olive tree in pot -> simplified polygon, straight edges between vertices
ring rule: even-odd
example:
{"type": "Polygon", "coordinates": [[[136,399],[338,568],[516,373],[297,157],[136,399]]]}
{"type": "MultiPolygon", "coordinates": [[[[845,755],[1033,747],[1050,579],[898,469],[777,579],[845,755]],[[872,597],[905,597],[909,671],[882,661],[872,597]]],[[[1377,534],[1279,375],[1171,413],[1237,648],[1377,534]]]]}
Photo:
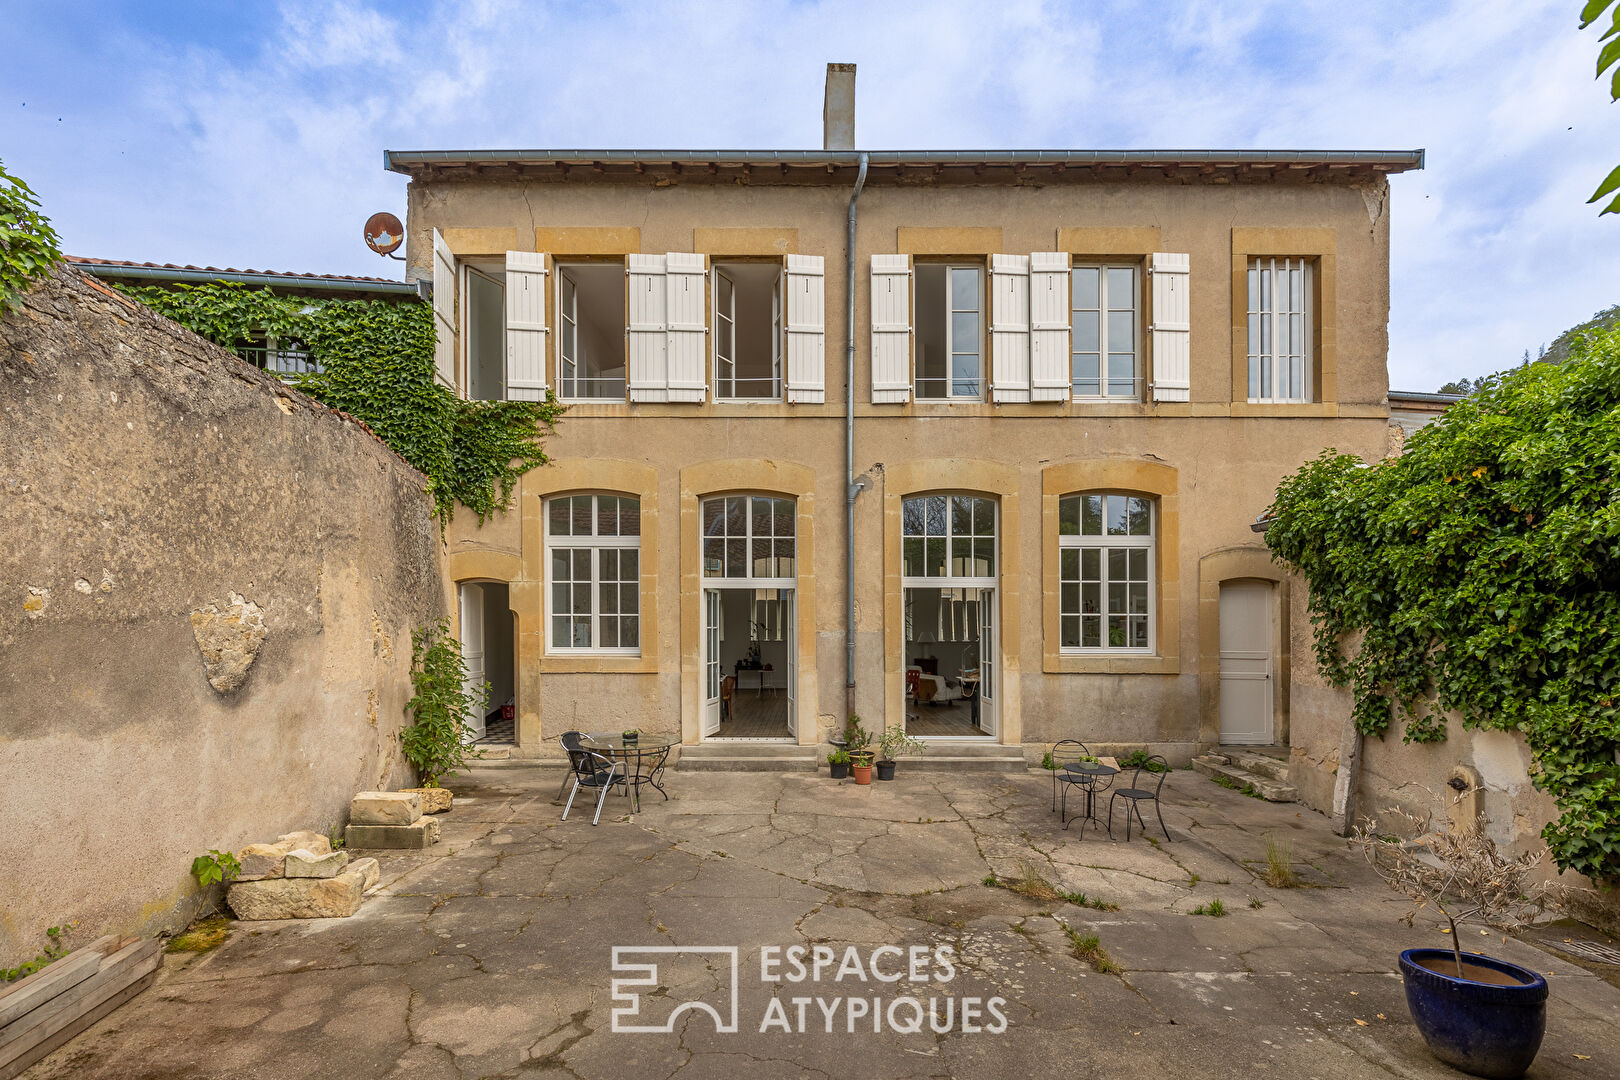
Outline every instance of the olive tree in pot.
{"type": "Polygon", "coordinates": [[[1416,902],[1403,921],[1410,926],[1418,910],[1431,906],[1445,916],[1450,926],[1451,948],[1413,948],[1400,953],[1400,962],[1410,1013],[1431,1052],[1440,1060],[1476,1076],[1506,1080],[1521,1076],[1535,1058],[1544,1034],[1548,984],[1539,973],[1503,960],[1461,950],[1457,921],[1475,919],[1505,933],[1522,929],[1556,902],[1556,884],[1532,880],[1545,852],[1510,857],[1503,854],[1477,823],[1461,830],[1435,831],[1430,818],[1391,808],[1387,814],[1403,820],[1415,839],[1404,841],[1379,834],[1376,820],[1358,827],[1349,838],[1388,885],[1416,902]]]}
{"type": "Polygon", "coordinates": [[[904,754],[922,755],[927,746],[920,740],[910,735],[901,728],[897,726],[886,728],[879,744],[879,757],[877,763],[878,777],[879,781],[889,781],[894,779],[897,756],[904,754]]]}

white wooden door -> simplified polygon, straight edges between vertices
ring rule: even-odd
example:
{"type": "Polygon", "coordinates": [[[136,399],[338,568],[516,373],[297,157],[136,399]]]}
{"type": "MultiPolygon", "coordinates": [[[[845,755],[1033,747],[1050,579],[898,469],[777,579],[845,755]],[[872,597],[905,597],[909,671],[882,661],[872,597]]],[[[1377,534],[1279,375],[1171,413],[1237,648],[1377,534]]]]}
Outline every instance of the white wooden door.
{"type": "Polygon", "coordinates": [[[466,673],[465,690],[473,698],[466,720],[476,738],[484,736],[487,705],[484,690],[486,678],[484,636],[484,596],[482,586],[475,583],[463,583],[459,588],[460,640],[466,673]]]}
{"type": "Polygon", "coordinates": [[[704,592],[705,623],[703,656],[705,695],[703,718],[703,735],[707,737],[716,734],[721,722],[721,702],[720,698],[722,675],[720,657],[720,644],[722,636],[722,608],[720,591],[711,589],[704,592]]]}
{"type": "Polygon", "coordinates": [[[797,739],[797,720],[796,716],[798,667],[797,648],[796,590],[779,590],[781,616],[785,621],[786,665],[786,718],[789,735],[797,739]]]}
{"type": "Polygon", "coordinates": [[[1221,585],[1219,607],[1219,652],[1220,660],[1219,705],[1221,743],[1239,745],[1269,744],[1273,741],[1272,586],[1268,582],[1238,581],[1221,585]]]}
{"type": "Polygon", "coordinates": [[[978,594],[980,659],[979,664],[979,727],[983,733],[993,735],[997,732],[996,707],[998,695],[997,677],[998,643],[995,611],[997,591],[993,589],[981,589],[978,594]]]}

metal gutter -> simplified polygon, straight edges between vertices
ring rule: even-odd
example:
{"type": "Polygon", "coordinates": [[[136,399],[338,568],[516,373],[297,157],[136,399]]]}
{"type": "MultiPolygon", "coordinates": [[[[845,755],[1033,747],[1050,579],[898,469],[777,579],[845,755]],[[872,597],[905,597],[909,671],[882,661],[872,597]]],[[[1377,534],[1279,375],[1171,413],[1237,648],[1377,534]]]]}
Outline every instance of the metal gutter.
{"type": "Polygon", "coordinates": [[[108,279],[128,279],[188,283],[220,281],[294,289],[370,293],[393,296],[417,296],[416,285],[403,282],[370,282],[317,276],[245,273],[240,271],[197,271],[151,267],[132,267],[70,261],[69,265],[98,277],[108,279]]]}
{"type": "Polygon", "coordinates": [[[1402,391],[1390,390],[1387,396],[1391,404],[1400,401],[1407,401],[1448,405],[1463,400],[1465,395],[1402,391]]]}
{"type": "Polygon", "coordinates": [[[854,452],[856,331],[855,326],[856,245],[858,215],[857,204],[867,176],[868,156],[862,152],[859,162],[859,169],[848,205],[846,255],[846,323],[845,440],[846,486],[844,564],[845,578],[845,664],[846,716],[853,713],[856,680],[855,577],[854,560],[855,538],[855,503],[866,483],[856,481],[854,452]]]}

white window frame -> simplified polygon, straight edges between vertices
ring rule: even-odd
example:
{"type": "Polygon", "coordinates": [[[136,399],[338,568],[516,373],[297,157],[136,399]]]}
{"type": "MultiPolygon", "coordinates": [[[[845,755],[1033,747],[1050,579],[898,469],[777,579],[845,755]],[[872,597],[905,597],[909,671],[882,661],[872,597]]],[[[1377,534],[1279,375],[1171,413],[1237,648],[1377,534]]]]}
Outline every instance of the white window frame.
{"type": "Polygon", "coordinates": [[[1307,403],[1314,400],[1313,371],[1314,302],[1313,259],[1296,257],[1250,256],[1246,270],[1248,402],[1255,403],[1307,403]],[[1286,311],[1278,301],[1278,274],[1288,274],[1290,286],[1296,281],[1300,286],[1298,307],[1290,301],[1286,311]],[[1289,330],[1290,343],[1298,347],[1283,350],[1285,324],[1289,330]],[[1257,288],[1263,281],[1269,284],[1269,290],[1257,288]]]}
{"type": "Polygon", "coordinates": [[[1081,401],[1141,401],[1143,394],[1144,373],[1143,352],[1143,275],[1141,266],[1137,262],[1083,260],[1074,262],[1070,268],[1070,388],[1072,400],[1081,401]],[[1125,394],[1111,394],[1107,388],[1115,380],[1108,374],[1110,353],[1119,351],[1110,348],[1108,336],[1109,295],[1108,276],[1109,269],[1128,269],[1132,275],[1132,294],[1130,311],[1133,329],[1131,390],[1125,394]],[[1078,349],[1074,330],[1076,312],[1093,310],[1075,307],[1074,273],[1078,270],[1098,270],[1098,380],[1099,394],[1082,394],[1074,390],[1075,382],[1074,357],[1091,349],[1078,349]]]}
{"type": "MultiPolygon", "coordinates": [[[[1064,655],[1121,655],[1144,656],[1157,655],[1157,608],[1159,513],[1157,498],[1137,492],[1087,490],[1066,493],[1059,498],[1058,629],[1059,652],[1064,655]],[[1108,634],[1109,550],[1146,550],[1147,642],[1145,646],[1107,645],[1108,634]],[[1071,582],[1063,576],[1064,551],[1079,550],[1080,575],[1074,579],[1077,598],[1083,595],[1083,552],[1088,549],[1099,550],[1099,586],[1100,611],[1095,614],[1099,622],[1099,646],[1063,645],[1063,625],[1065,617],[1080,617],[1080,641],[1084,641],[1084,607],[1070,611],[1064,601],[1064,586],[1071,582]],[[1149,509],[1149,532],[1145,535],[1116,535],[1107,533],[1107,497],[1134,498],[1145,502],[1149,509]],[[1105,500],[1102,511],[1102,534],[1061,533],[1062,504],[1069,499],[1101,495],[1105,500]]],[[[1143,614],[1130,612],[1127,598],[1127,636],[1129,632],[1129,618],[1143,614]]],[[[1082,505],[1079,519],[1083,528],[1084,512],[1082,505]]]]}
{"type": "Polygon", "coordinates": [[[986,400],[987,371],[986,366],[986,265],[968,262],[924,263],[913,265],[912,280],[912,336],[913,358],[912,395],[914,402],[978,402],[986,400]],[[945,291],[944,335],[945,339],[945,396],[922,396],[915,355],[918,335],[916,270],[918,266],[940,266],[944,268],[945,291]],[[975,393],[958,395],[954,391],[953,361],[957,351],[953,333],[953,315],[971,310],[954,308],[952,281],[952,273],[957,270],[971,270],[977,275],[976,306],[972,311],[978,318],[978,331],[975,351],[978,358],[977,389],[975,393]]]}
{"type": "Polygon", "coordinates": [[[777,493],[757,492],[732,492],[707,496],[701,499],[699,505],[699,558],[702,587],[706,589],[740,586],[762,589],[796,589],[800,552],[797,516],[797,497],[777,493]],[[753,545],[756,538],[753,532],[753,516],[751,502],[755,498],[764,498],[789,503],[793,532],[790,538],[772,535],[774,560],[774,544],[783,539],[791,539],[795,572],[793,576],[766,577],[753,575],[753,545]],[[750,503],[745,513],[743,534],[739,536],[728,533],[718,537],[709,536],[704,525],[706,504],[717,500],[723,502],[730,498],[742,498],[750,503]],[[740,539],[744,542],[745,562],[749,572],[741,576],[725,575],[722,555],[722,574],[708,574],[704,549],[705,542],[712,539],[731,540],[740,539]]]}
{"type": "MultiPolygon", "coordinates": [[[[715,402],[734,404],[768,404],[781,402],[784,396],[785,382],[783,367],[783,292],[785,280],[784,265],[776,264],[777,275],[772,291],[772,394],[763,396],[736,396],[736,330],[737,284],[735,279],[726,273],[715,257],[711,257],[712,291],[711,320],[713,344],[711,351],[715,402]],[[730,387],[734,393],[721,395],[721,365],[723,352],[727,353],[724,361],[731,366],[730,387]],[[719,282],[723,279],[730,284],[732,292],[730,311],[723,310],[719,282]]],[[[732,259],[724,262],[736,263],[750,260],[732,259]]]]}
{"type": "MultiPolygon", "coordinates": [[[[546,497],[543,501],[545,580],[544,616],[546,654],[562,656],[640,656],[644,630],[640,588],[642,565],[640,532],[634,536],[601,536],[594,534],[598,524],[598,498],[603,496],[634,500],[639,508],[640,496],[614,493],[569,492],[546,497]],[[591,610],[589,614],[592,645],[582,647],[556,642],[553,621],[560,614],[570,616],[574,613],[555,613],[551,558],[556,549],[588,549],[590,553],[591,610]],[[602,597],[601,552],[605,550],[634,550],[637,554],[636,598],[637,646],[605,647],[597,644],[601,639],[602,597]],[[553,536],[550,510],[555,500],[591,497],[592,534],[587,536],[553,536]]],[[[622,618],[623,612],[611,617],[622,618]]]]}
{"type": "MultiPolygon", "coordinates": [[[[968,492],[933,492],[925,494],[906,496],[902,501],[901,538],[902,550],[901,554],[902,588],[997,588],[1001,565],[1000,538],[1000,500],[992,496],[968,492]],[[904,504],[913,500],[924,500],[931,497],[942,497],[946,499],[946,531],[943,535],[946,545],[946,571],[952,568],[952,542],[956,536],[951,527],[950,498],[959,497],[983,500],[991,504],[992,551],[993,571],[990,575],[952,575],[942,576],[912,575],[905,572],[904,544],[906,540],[919,538],[905,532],[904,515],[904,504]]],[[[967,536],[975,541],[984,538],[984,534],[972,533],[967,536]]],[[[932,539],[934,534],[924,533],[922,539],[932,539]]]]}

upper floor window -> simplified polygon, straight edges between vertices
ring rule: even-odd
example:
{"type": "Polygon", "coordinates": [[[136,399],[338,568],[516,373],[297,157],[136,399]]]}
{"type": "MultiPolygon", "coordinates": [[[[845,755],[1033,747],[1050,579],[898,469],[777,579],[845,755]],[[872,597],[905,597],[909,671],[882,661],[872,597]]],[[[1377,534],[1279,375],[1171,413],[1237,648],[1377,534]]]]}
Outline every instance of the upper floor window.
{"type": "Polygon", "coordinates": [[[928,495],[905,499],[902,506],[902,572],[905,577],[979,579],[995,578],[996,570],[996,505],[993,499],[966,495],[928,495]]]}
{"type": "Polygon", "coordinates": [[[1071,359],[1072,393],[1075,398],[1115,398],[1136,399],[1140,397],[1139,300],[1139,275],[1136,267],[1127,265],[1077,264],[1070,270],[1072,315],[1071,359]]]}
{"type": "Polygon", "coordinates": [[[557,391],[562,400],[583,401],[602,400],[623,401],[627,395],[626,362],[626,316],[625,269],[622,263],[558,263],[556,267],[558,284],[557,329],[557,391]]]}
{"type": "Polygon", "coordinates": [[[783,305],[781,264],[776,262],[717,262],[712,267],[713,313],[714,393],[717,400],[781,400],[782,394],[783,305]]]}
{"type": "Polygon", "coordinates": [[[982,398],[983,366],[983,266],[919,263],[914,267],[915,291],[915,393],[918,400],[939,399],[977,400],[982,398]]]}
{"type": "Polygon", "coordinates": [[[1253,402],[1306,402],[1312,400],[1312,265],[1302,258],[1257,257],[1249,259],[1247,275],[1248,399],[1253,402]]]}
{"type": "Polygon", "coordinates": [[[1139,496],[1109,493],[1085,493],[1062,497],[1059,502],[1060,647],[1064,650],[1143,652],[1154,648],[1154,559],[1155,529],[1153,500],[1139,496]]]}
{"type": "Polygon", "coordinates": [[[794,500],[760,495],[729,495],[705,499],[702,505],[702,557],[705,577],[764,581],[793,579],[796,573],[796,529],[794,500]]]}
{"type": "Polygon", "coordinates": [[[581,494],[555,497],[546,501],[545,549],[549,592],[548,647],[551,652],[563,651],[634,655],[639,653],[639,500],[626,496],[581,494]]]}
{"type": "Polygon", "coordinates": [[[467,398],[473,400],[505,400],[506,336],[504,266],[500,264],[463,264],[463,318],[466,347],[466,372],[464,383],[467,398]]]}

